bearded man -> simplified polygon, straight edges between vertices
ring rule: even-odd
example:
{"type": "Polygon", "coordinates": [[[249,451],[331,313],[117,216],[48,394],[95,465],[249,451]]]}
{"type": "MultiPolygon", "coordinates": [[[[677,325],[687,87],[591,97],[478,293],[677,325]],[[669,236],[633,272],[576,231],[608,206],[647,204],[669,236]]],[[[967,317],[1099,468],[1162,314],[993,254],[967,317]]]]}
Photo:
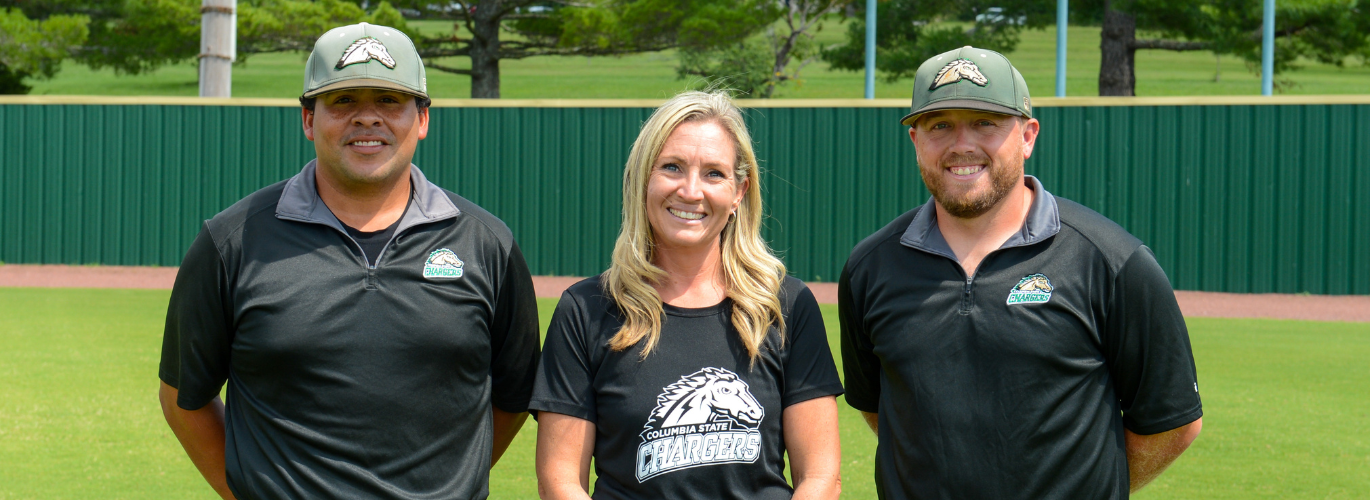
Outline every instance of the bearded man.
{"type": "Polygon", "coordinates": [[[1154,479],[1186,449],[1200,432],[1202,410],[1187,331],[1171,287],[1149,248],[1115,223],[1088,208],[1050,194],[1036,177],[1024,175],[1024,161],[1030,157],[1041,125],[1032,116],[1027,84],[1003,54],[967,46],[928,59],[916,73],[911,112],[901,120],[915,146],[920,173],[933,199],[899,217],[854,247],[838,286],[847,403],[861,412],[878,437],[875,475],[880,498],[1122,499],[1154,479]]]}

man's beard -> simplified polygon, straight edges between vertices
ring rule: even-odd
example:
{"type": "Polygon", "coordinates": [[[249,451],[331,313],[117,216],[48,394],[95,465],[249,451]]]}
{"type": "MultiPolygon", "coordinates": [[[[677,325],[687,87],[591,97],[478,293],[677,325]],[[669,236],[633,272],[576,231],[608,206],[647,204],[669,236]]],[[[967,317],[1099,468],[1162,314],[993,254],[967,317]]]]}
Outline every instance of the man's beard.
{"type": "Polygon", "coordinates": [[[1022,158],[1016,159],[1016,165],[991,162],[989,158],[981,155],[953,155],[946,158],[935,167],[935,171],[931,173],[920,165],[920,173],[928,189],[937,203],[949,214],[956,218],[971,219],[984,214],[1001,202],[1019,183],[1022,171],[1022,158]],[[987,191],[971,191],[957,194],[949,193],[943,182],[947,164],[978,164],[986,164],[985,169],[990,178],[990,185],[987,191]]]}

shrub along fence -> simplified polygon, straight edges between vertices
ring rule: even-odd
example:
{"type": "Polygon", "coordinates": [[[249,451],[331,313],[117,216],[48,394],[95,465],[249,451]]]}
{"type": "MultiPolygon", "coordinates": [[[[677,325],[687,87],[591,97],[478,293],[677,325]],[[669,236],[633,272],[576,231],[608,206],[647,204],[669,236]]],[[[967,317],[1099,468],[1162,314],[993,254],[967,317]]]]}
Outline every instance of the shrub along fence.
{"type": "MultiPolygon", "coordinates": [[[[1177,289],[1263,293],[1370,294],[1370,96],[1214,98],[1043,98],[1033,103],[1043,129],[1026,168],[1054,194],[1081,202],[1118,222],[1151,246],[1177,289]]],[[[255,190],[295,174],[315,154],[301,132],[299,106],[292,100],[157,98],[0,97],[0,131],[7,147],[0,164],[0,262],[175,266],[205,219],[255,190]]],[[[535,274],[587,276],[605,269],[619,223],[621,174],[632,140],[657,101],[438,101],[432,110],[429,138],[420,143],[415,162],[429,178],[487,208],[511,226],[535,274]]],[[[765,235],[796,277],[811,281],[835,281],[851,248],[869,233],[927,200],[906,128],[897,124],[908,103],[901,100],[743,101],[761,165],[768,216],[765,235]]]]}

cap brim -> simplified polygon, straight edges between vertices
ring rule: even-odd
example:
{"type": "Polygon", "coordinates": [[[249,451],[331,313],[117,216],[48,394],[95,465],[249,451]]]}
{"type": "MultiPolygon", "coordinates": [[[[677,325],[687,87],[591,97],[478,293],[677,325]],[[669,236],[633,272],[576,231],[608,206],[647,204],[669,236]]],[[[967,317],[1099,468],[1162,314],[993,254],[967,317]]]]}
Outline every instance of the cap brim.
{"type": "Polygon", "coordinates": [[[923,114],[934,111],[950,109],[964,109],[984,111],[1014,116],[1024,116],[1020,110],[979,100],[969,99],[948,99],[929,104],[903,117],[900,122],[902,125],[911,126],[916,119],[923,114]]]}
{"type": "Polygon", "coordinates": [[[305,98],[311,98],[326,93],[339,90],[358,88],[375,88],[393,90],[420,97],[427,98],[427,95],[391,81],[379,79],[365,78],[353,78],[340,81],[327,85],[306,93],[301,96],[305,98]]]}

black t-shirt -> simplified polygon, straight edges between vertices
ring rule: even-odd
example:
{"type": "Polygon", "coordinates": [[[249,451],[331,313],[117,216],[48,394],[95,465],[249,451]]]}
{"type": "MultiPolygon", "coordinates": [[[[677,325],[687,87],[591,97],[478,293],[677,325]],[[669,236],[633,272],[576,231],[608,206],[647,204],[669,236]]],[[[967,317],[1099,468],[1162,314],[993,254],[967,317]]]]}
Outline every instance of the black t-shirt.
{"type": "MultiPolygon", "coordinates": [[[[403,217],[403,213],[400,218],[384,229],[370,232],[364,232],[345,224],[343,226],[350,237],[359,245],[371,266],[375,266],[384,248],[391,240],[403,217]]],[[[408,205],[406,205],[405,214],[408,210],[408,205]]]]}
{"type": "Polygon", "coordinates": [[[933,201],[896,219],[855,247],[838,284],[847,403],[858,410],[879,413],[876,486],[882,499],[1022,498],[1027,499],[1119,499],[1128,497],[1129,483],[1123,429],[1147,435],[1180,427],[1202,416],[1187,330],[1168,281],[1148,248],[1114,223],[1081,205],[1051,196],[1030,176],[1028,181],[1037,194],[1023,229],[982,261],[974,276],[968,278],[937,229],[933,201]]]}
{"type": "Polygon", "coordinates": [[[360,247],[366,256],[370,265],[374,266],[377,262],[383,249],[393,236],[398,223],[398,219],[396,222],[384,229],[378,231],[368,232],[364,232],[348,226],[344,226],[348,234],[360,247]]]}
{"type": "Polygon", "coordinates": [[[784,344],[773,327],[754,368],[730,320],[732,303],[729,299],[713,307],[690,309],[665,305],[659,344],[647,358],[640,359],[643,343],[620,352],[610,350],[607,343],[623,324],[621,314],[596,277],[579,282],[564,293],[551,321],[530,409],[560,413],[591,421],[596,427],[594,454],[597,479],[594,490],[595,499],[789,499],[793,493],[784,476],[782,413],[788,405],[842,392],[818,307],[812,293],[797,279],[786,277],[782,287],[782,310],[785,320],[784,344]]]}
{"type": "Polygon", "coordinates": [[[492,443],[491,404],[509,412],[525,412],[539,355],[536,302],[529,272],[509,230],[499,220],[463,198],[429,184],[415,167],[410,172],[417,191],[375,267],[368,266],[337,220],[315,194],[313,162],[297,176],[254,193],[207,221],[183,260],[169,303],[159,376],[178,391],[178,407],[194,410],[210,402],[227,382],[225,463],[228,485],[238,498],[486,498],[492,443]]]}

